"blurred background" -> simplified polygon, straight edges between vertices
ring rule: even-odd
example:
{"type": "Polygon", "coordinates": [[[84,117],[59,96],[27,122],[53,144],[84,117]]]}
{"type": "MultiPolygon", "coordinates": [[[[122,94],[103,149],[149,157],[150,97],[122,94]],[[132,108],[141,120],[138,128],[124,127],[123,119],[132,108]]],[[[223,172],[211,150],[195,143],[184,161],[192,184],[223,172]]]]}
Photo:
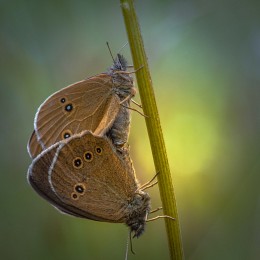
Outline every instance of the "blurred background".
{"type": "MultiPolygon", "coordinates": [[[[136,7],[139,17],[152,76],[172,173],[180,218],[184,248],[186,259],[196,260],[213,259],[259,259],[260,255],[260,162],[259,157],[260,131],[260,6],[259,1],[233,0],[144,1],[136,1],[136,7]]],[[[31,161],[25,149],[33,128],[34,115],[39,105],[53,92],[82,79],[105,71],[113,63],[105,43],[109,42],[114,54],[127,42],[119,1],[49,1],[12,0],[0,2],[0,99],[1,133],[0,144],[1,150],[0,245],[1,259],[124,259],[128,231],[125,225],[103,223],[80,219],[61,214],[35,193],[27,183],[26,177],[27,169],[31,161]]],[[[155,173],[144,120],[139,114],[133,112],[130,138],[131,152],[138,177],[142,183],[151,179],[155,173]]],[[[169,259],[167,240],[163,220],[147,223],[146,233],[141,237],[132,241],[136,255],[129,254],[129,259],[169,259]]],[[[161,205],[157,186],[149,190],[154,208],[161,205]]],[[[129,45],[121,51],[131,63],[129,45]]],[[[140,101],[137,93],[136,101],[140,101]]]]}

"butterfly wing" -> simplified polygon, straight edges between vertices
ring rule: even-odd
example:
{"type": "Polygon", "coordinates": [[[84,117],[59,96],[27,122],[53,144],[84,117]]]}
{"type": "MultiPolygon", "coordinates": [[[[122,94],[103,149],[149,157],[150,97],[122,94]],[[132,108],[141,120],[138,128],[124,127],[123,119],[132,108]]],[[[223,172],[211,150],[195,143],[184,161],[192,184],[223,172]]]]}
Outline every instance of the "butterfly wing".
{"type": "Polygon", "coordinates": [[[28,142],[27,147],[28,152],[31,158],[34,158],[42,152],[42,148],[40,144],[37,139],[37,137],[35,132],[34,130],[28,142]]]}
{"type": "Polygon", "coordinates": [[[66,142],[61,143],[58,147],[49,170],[48,178],[51,189],[64,205],[70,207],[74,207],[81,211],[86,218],[92,215],[101,220],[109,222],[124,222],[126,217],[128,202],[132,197],[137,188],[137,183],[133,173],[133,169],[129,169],[127,164],[122,161],[108,139],[104,137],[95,136],[90,132],[86,131],[79,135],[75,136],[66,142]]]}
{"type": "Polygon", "coordinates": [[[89,130],[98,134],[103,134],[111,127],[118,113],[120,106],[120,99],[113,91],[113,85],[111,76],[105,74],[101,74],[79,82],[69,86],[51,95],[39,108],[35,117],[35,131],[37,142],[35,142],[34,134],[28,144],[28,151],[33,158],[38,155],[38,152],[45,149],[58,141],[65,139],[84,130],[89,130]]]}
{"type": "Polygon", "coordinates": [[[86,218],[98,221],[104,221],[104,219],[95,216],[91,214],[81,210],[73,206],[65,204],[53,191],[49,183],[48,176],[48,171],[50,166],[57,151],[57,150],[63,141],[55,144],[50,147],[37,156],[33,161],[28,170],[27,178],[29,183],[38,194],[58,209],[63,212],[78,217],[86,218]]]}

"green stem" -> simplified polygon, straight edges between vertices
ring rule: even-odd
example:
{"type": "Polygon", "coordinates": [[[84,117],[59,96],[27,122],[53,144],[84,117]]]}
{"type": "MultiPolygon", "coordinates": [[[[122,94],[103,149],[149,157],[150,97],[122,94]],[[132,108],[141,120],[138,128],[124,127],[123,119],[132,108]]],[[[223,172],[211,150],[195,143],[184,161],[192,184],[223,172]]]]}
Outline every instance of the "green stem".
{"type": "Polygon", "coordinates": [[[166,228],[168,239],[171,259],[179,260],[184,258],[183,253],[181,235],[176,203],[169,165],[167,157],[165,145],[161,128],[159,116],[158,112],[149,69],[139,25],[138,22],[134,7],[133,0],[120,0],[129,42],[131,50],[134,66],[138,70],[136,73],[136,77],[138,84],[140,96],[143,108],[144,114],[149,117],[145,118],[153,156],[156,172],[158,172],[158,184],[165,216],[166,215],[172,216],[176,219],[175,221],[165,218],[166,228]]]}

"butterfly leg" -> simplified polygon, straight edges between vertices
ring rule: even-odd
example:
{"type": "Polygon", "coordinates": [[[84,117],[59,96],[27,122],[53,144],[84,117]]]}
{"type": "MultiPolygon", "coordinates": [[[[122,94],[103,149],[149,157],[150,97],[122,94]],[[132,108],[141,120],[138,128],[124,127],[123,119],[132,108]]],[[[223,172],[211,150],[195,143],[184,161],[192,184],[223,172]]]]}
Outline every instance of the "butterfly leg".
{"type": "Polygon", "coordinates": [[[147,221],[145,222],[148,222],[156,220],[160,218],[168,218],[172,220],[174,220],[176,219],[172,217],[167,215],[163,215],[161,216],[157,216],[153,218],[145,220],[147,221]]]}
{"type": "Polygon", "coordinates": [[[135,100],[131,99],[132,102],[139,107],[142,108],[142,105],[136,102],[135,100]]]}
{"type": "Polygon", "coordinates": [[[159,182],[157,180],[156,182],[152,183],[151,184],[146,186],[142,188],[142,192],[143,191],[154,186],[159,182]]]}
{"type": "Polygon", "coordinates": [[[133,74],[140,70],[144,67],[144,65],[135,70],[130,72],[126,71],[116,71],[113,73],[118,74],[129,74],[127,75],[132,74],[133,74]]]}
{"type": "Polygon", "coordinates": [[[150,117],[144,114],[138,110],[127,106],[121,104],[121,106],[125,107],[125,108],[129,109],[138,113],[144,117],[148,118],[150,117]]]}
{"type": "Polygon", "coordinates": [[[158,211],[164,209],[161,207],[159,207],[151,211],[150,212],[149,214],[151,214],[158,211]]]}
{"type": "Polygon", "coordinates": [[[148,185],[154,181],[154,179],[158,176],[159,172],[157,172],[153,178],[149,181],[145,183],[138,188],[138,190],[140,190],[144,188],[148,185]]]}

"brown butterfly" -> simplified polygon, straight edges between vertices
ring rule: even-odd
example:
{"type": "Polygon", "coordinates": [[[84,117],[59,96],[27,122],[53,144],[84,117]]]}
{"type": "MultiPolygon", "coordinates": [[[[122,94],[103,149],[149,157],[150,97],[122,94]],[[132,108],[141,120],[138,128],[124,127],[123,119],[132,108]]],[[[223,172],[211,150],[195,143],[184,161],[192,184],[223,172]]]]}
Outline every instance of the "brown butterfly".
{"type": "Polygon", "coordinates": [[[120,223],[124,223],[129,227],[131,232],[134,232],[134,237],[139,237],[144,231],[146,221],[147,217],[150,212],[150,198],[148,194],[142,190],[148,187],[147,185],[140,186],[135,176],[134,169],[127,164],[118,154],[110,139],[104,136],[98,136],[88,131],[84,131],[81,133],[56,143],[45,150],[34,159],[28,170],[28,181],[38,194],[47,200],[61,211],[71,215],[98,221],[120,223]]]}
{"type": "Polygon", "coordinates": [[[131,98],[135,95],[136,91],[133,85],[133,80],[129,72],[126,72],[127,67],[127,63],[125,59],[122,55],[118,54],[116,59],[113,65],[107,73],[102,73],[73,84],[55,93],[45,100],[36,113],[34,123],[34,131],[28,143],[27,149],[32,159],[34,158],[44,150],[57,142],[68,138],[85,130],[89,130],[96,134],[101,136],[107,134],[119,151],[128,140],[130,119],[130,112],[129,108],[131,98]]]}

